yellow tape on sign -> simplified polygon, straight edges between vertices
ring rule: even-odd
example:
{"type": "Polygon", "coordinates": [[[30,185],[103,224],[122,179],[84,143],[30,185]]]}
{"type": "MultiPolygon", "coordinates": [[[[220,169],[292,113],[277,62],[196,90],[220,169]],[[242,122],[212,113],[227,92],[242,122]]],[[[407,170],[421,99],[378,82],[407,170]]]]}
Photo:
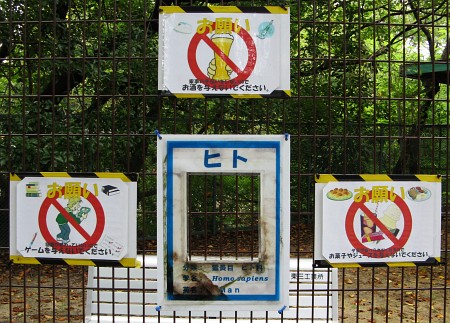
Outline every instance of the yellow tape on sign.
{"type": "Polygon", "coordinates": [[[102,260],[80,259],[67,259],[45,258],[26,257],[20,256],[10,256],[10,259],[13,263],[18,264],[36,265],[49,264],[67,265],[74,266],[105,266],[124,267],[128,267],[138,268],[142,265],[137,259],[133,258],[124,258],[118,261],[114,260],[102,260]]]}
{"type": "Polygon", "coordinates": [[[21,181],[21,178],[14,173],[10,173],[10,181],[21,181]]]}
{"type": "Polygon", "coordinates": [[[131,182],[131,180],[123,173],[115,173],[99,172],[94,173],[100,178],[117,178],[121,179],[124,182],[131,182]]]}
{"type": "Polygon", "coordinates": [[[160,6],[159,8],[161,12],[166,14],[177,13],[185,13],[185,10],[178,6],[160,6]]]}
{"type": "Polygon", "coordinates": [[[208,11],[211,13],[259,13],[282,14],[288,14],[289,12],[288,7],[280,6],[249,7],[231,6],[215,6],[210,5],[206,6],[195,7],[189,6],[190,7],[171,6],[159,6],[161,13],[166,14],[180,13],[199,12],[207,13],[208,11]]]}
{"type": "Polygon", "coordinates": [[[240,98],[253,98],[258,99],[263,98],[262,96],[257,94],[249,95],[235,94],[231,94],[233,95],[229,95],[233,98],[239,99],[240,98]]]}
{"type": "Polygon", "coordinates": [[[441,175],[420,175],[414,174],[410,175],[376,174],[318,174],[314,177],[317,183],[322,183],[344,181],[364,181],[371,182],[377,181],[381,182],[404,181],[413,181],[436,182],[441,182],[441,175]]]}
{"type": "Polygon", "coordinates": [[[205,96],[201,94],[175,94],[174,96],[178,98],[201,98],[201,99],[205,98],[205,96]]]}
{"type": "Polygon", "coordinates": [[[275,14],[287,14],[289,12],[288,7],[276,6],[265,6],[265,7],[270,13],[275,14]]]}
{"type": "Polygon", "coordinates": [[[317,174],[315,179],[317,183],[338,182],[336,181],[338,181],[333,175],[329,174],[319,174],[318,176],[317,174]]]}
{"type": "Polygon", "coordinates": [[[387,175],[383,174],[361,174],[360,176],[366,181],[393,181],[391,177],[387,175]]]}
{"type": "Polygon", "coordinates": [[[217,13],[242,13],[242,10],[235,6],[208,6],[208,7],[212,12],[217,13]]]}
{"type": "Polygon", "coordinates": [[[41,172],[40,174],[45,177],[61,177],[70,178],[73,176],[71,176],[66,172],[41,172]]]}
{"type": "Polygon", "coordinates": [[[338,268],[361,268],[362,266],[360,264],[356,263],[334,263],[329,265],[333,266],[331,267],[338,268]]]}
{"type": "Polygon", "coordinates": [[[69,265],[73,265],[90,266],[95,266],[95,264],[92,260],[86,259],[61,259],[69,265]]]}
{"type": "Polygon", "coordinates": [[[13,263],[18,264],[28,264],[39,265],[42,263],[40,262],[39,262],[37,258],[29,257],[31,258],[19,256],[10,256],[10,259],[13,263]]]}
{"type": "Polygon", "coordinates": [[[441,180],[442,176],[438,175],[416,175],[416,176],[420,181],[435,182],[441,182],[441,180]]]}
{"type": "Polygon", "coordinates": [[[387,263],[387,266],[392,267],[415,267],[416,265],[415,263],[411,262],[394,262],[390,263],[387,263]]]}

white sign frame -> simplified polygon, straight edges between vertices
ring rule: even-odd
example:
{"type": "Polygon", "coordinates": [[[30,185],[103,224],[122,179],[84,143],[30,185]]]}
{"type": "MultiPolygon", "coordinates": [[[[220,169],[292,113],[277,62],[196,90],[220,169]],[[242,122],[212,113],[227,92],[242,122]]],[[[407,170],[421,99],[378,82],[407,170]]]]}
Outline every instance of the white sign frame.
{"type": "Polygon", "coordinates": [[[65,263],[73,265],[106,265],[135,267],[137,254],[136,232],[137,220],[137,174],[109,173],[83,173],[43,172],[41,173],[11,173],[10,178],[10,257],[13,262],[25,264],[58,263],[65,263]]]}
{"type": "Polygon", "coordinates": [[[180,97],[231,96],[238,98],[290,97],[290,27],[289,8],[273,6],[261,7],[244,7],[222,6],[192,7],[161,6],[159,19],[158,89],[164,94],[180,97]],[[204,28],[200,27],[201,21],[210,23],[204,28]],[[230,31],[223,26],[229,26],[230,31]],[[223,51],[221,56],[219,49],[223,51]]]}
{"type": "Polygon", "coordinates": [[[289,192],[289,136],[279,135],[258,136],[254,135],[162,135],[158,142],[158,165],[157,169],[158,187],[158,308],[165,311],[185,309],[196,310],[218,309],[223,310],[250,310],[255,309],[279,310],[285,306],[289,307],[289,225],[290,221],[289,192]],[[187,226],[186,222],[187,206],[187,175],[192,173],[211,174],[259,174],[261,183],[260,196],[260,224],[266,222],[269,231],[260,234],[259,259],[251,260],[216,259],[198,260],[188,260],[187,249],[187,226]],[[185,295],[176,289],[181,289],[181,271],[187,271],[191,269],[181,269],[187,265],[195,265],[194,273],[210,280],[220,280],[212,276],[221,277],[219,272],[212,272],[213,265],[235,265],[233,274],[227,273],[228,279],[234,279],[233,286],[244,290],[243,283],[253,276],[252,281],[260,281],[253,285],[254,291],[250,293],[250,288],[238,295],[228,294],[218,283],[214,283],[220,291],[220,295],[205,298],[204,295],[185,295]],[[261,275],[253,272],[244,277],[237,268],[247,264],[258,266],[258,261],[265,265],[266,284],[262,280],[261,275]]]}
{"type": "Polygon", "coordinates": [[[349,267],[362,265],[375,266],[410,266],[416,264],[435,264],[440,262],[441,241],[440,237],[441,221],[441,183],[439,175],[336,175],[322,174],[317,176],[315,187],[315,239],[314,258],[317,266],[349,267]],[[338,189],[347,190],[348,198],[333,198],[332,192],[338,189]],[[410,196],[420,194],[415,199],[410,196]],[[367,197],[362,196],[367,193],[367,197]]]}

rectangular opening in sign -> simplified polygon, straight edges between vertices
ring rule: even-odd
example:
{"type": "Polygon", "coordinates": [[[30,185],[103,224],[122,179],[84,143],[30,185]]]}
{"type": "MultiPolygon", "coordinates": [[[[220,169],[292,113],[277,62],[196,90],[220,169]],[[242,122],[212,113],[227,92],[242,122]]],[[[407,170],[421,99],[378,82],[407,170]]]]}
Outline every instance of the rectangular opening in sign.
{"type": "Polygon", "coordinates": [[[187,177],[187,195],[188,254],[189,260],[220,261],[220,260],[257,261],[259,256],[260,236],[260,174],[200,174],[190,173],[187,177]]]}

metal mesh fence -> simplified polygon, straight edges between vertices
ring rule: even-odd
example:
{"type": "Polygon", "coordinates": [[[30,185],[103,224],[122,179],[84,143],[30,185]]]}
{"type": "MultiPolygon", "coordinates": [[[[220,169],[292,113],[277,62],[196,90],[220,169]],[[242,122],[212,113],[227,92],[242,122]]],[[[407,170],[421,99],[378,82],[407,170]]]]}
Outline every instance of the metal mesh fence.
{"type": "MultiPolygon", "coordinates": [[[[9,262],[9,172],[138,172],[138,248],[140,254],[156,254],[156,141],[154,130],[175,134],[289,134],[291,139],[291,258],[312,258],[314,245],[314,175],[320,173],[351,174],[442,174],[442,264],[435,266],[353,268],[339,269],[339,322],[450,322],[450,275],[448,266],[450,231],[448,212],[449,168],[449,11],[449,1],[410,0],[406,1],[371,0],[303,1],[282,3],[290,8],[290,43],[291,97],[287,99],[245,99],[223,98],[186,99],[162,96],[158,91],[158,5],[226,5],[250,6],[281,5],[277,2],[244,1],[233,3],[224,1],[196,2],[133,0],[70,1],[20,0],[0,0],[0,322],[86,322],[87,268],[56,265],[16,265],[9,262]]],[[[238,190],[243,184],[257,187],[258,178],[242,175],[237,178],[218,175],[207,180],[196,174],[190,178],[197,194],[190,197],[190,252],[193,256],[218,255],[254,256],[258,251],[257,188],[244,192],[238,190]]],[[[299,293],[290,295],[300,302],[299,293]]],[[[205,313],[204,322],[212,320],[205,313]]]]}

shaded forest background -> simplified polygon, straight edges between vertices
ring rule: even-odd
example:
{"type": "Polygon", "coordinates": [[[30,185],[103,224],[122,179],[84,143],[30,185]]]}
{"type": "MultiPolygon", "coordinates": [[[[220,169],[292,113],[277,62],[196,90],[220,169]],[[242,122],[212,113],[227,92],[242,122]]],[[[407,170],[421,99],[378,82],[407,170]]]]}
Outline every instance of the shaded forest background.
{"type": "MultiPolygon", "coordinates": [[[[0,282],[0,320],[21,321],[28,316],[31,321],[83,320],[86,268],[65,266],[34,266],[8,265],[9,205],[9,173],[57,171],[72,172],[139,172],[138,193],[138,231],[140,252],[155,251],[156,217],[156,128],[163,134],[289,134],[291,139],[291,251],[302,257],[311,257],[314,243],[314,175],[321,173],[358,174],[442,174],[442,254],[444,261],[449,255],[450,227],[448,213],[449,137],[450,99],[448,89],[448,72],[439,78],[432,73],[418,77],[405,77],[405,67],[428,63],[449,69],[450,3],[446,0],[316,0],[275,2],[239,1],[62,0],[0,0],[0,265],[1,269],[0,282]],[[159,5],[233,5],[246,6],[285,5],[290,7],[291,17],[291,99],[181,99],[160,96],[157,89],[158,61],[158,21],[159,5]]],[[[376,318],[417,322],[448,319],[449,281],[448,264],[435,267],[339,269],[340,318],[344,320],[374,322],[376,318]]],[[[255,179],[246,176],[230,177],[212,176],[192,179],[198,194],[189,198],[193,210],[213,212],[221,192],[221,210],[233,210],[238,195],[243,199],[240,214],[255,214],[255,179]]],[[[243,229],[256,225],[252,216],[232,219],[220,225],[243,229]]],[[[222,239],[198,241],[198,250],[225,245],[222,239]]],[[[205,231],[219,229],[214,219],[205,226],[205,231]]],[[[239,232],[243,240],[250,238],[247,232],[239,232]]]]}

